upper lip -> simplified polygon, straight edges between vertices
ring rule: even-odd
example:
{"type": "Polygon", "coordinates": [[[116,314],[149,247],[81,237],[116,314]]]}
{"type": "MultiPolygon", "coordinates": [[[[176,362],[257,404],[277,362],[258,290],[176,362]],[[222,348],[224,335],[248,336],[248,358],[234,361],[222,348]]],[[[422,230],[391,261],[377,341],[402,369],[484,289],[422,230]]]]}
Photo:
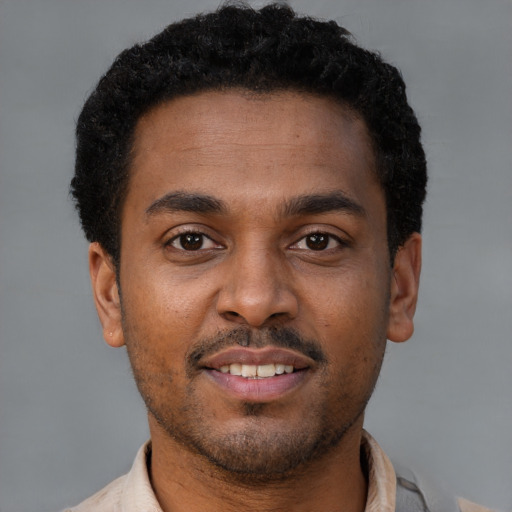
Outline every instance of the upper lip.
{"type": "Polygon", "coordinates": [[[253,365],[278,364],[290,365],[297,369],[304,369],[314,366],[315,362],[308,357],[291,350],[273,347],[267,347],[260,349],[255,349],[239,347],[232,347],[199,361],[198,366],[204,368],[218,369],[224,366],[236,363],[240,364],[253,365]]]}

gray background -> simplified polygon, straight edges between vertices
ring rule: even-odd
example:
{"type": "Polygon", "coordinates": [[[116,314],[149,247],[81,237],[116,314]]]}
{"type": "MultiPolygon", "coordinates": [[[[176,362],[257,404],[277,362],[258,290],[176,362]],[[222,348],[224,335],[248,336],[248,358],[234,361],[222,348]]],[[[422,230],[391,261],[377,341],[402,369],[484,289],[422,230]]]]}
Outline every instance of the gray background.
{"type": "MultiPolygon", "coordinates": [[[[503,510],[512,507],[512,346],[512,150],[512,3],[508,0],[293,0],[296,10],[337,20],[353,32],[362,45],[380,50],[387,59],[402,68],[411,101],[422,123],[431,176],[426,212],[424,266],[416,333],[409,343],[390,346],[383,373],[367,415],[367,427],[393,458],[433,475],[458,494],[503,510]]],[[[174,19],[217,6],[217,0],[79,0],[0,0],[0,330],[1,342],[0,373],[0,511],[51,511],[76,503],[128,469],[137,448],[148,437],[144,409],[133,384],[124,350],[109,349],[103,342],[90,295],[86,250],[67,190],[73,166],[74,121],[87,94],[119,50],[154,34],[174,19]]]]}

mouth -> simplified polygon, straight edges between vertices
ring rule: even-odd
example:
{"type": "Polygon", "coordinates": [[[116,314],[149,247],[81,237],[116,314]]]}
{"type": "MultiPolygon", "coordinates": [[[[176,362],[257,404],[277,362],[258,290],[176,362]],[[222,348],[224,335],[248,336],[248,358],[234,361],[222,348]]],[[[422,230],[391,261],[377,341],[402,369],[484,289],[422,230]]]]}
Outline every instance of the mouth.
{"type": "Polygon", "coordinates": [[[279,399],[304,383],[316,364],[308,358],[295,352],[283,349],[271,348],[260,349],[234,348],[218,354],[201,364],[201,368],[224,394],[249,402],[267,402],[279,399]]]}
{"type": "Polygon", "coordinates": [[[260,365],[253,365],[247,364],[234,363],[221,366],[219,370],[221,373],[233,375],[251,379],[263,379],[273,377],[277,375],[289,374],[297,371],[293,365],[287,365],[280,363],[272,363],[260,365]]]}

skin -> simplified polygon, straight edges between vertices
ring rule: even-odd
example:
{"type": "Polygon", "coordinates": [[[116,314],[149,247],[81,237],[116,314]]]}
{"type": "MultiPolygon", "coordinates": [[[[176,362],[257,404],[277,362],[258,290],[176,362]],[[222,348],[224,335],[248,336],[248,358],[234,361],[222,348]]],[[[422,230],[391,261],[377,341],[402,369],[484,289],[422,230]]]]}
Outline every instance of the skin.
{"type": "Polygon", "coordinates": [[[166,102],[143,116],[137,125],[129,189],[122,213],[120,291],[110,256],[95,242],[88,253],[94,294],[106,341],[113,346],[126,345],[138,387],[147,405],[153,452],[150,471],[154,491],[164,511],[255,510],[330,510],[364,511],[367,489],[359,452],[364,410],[378,376],[387,339],[402,342],[412,335],[421,261],[421,236],[414,232],[390,264],[387,244],[385,198],[375,175],[375,160],[364,121],[331,99],[290,92],[258,96],[235,90],[203,93],[166,102]],[[297,383],[275,394],[239,395],[217,382],[201,364],[231,347],[253,355],[279,345],[271,332],[295,332],[298,345],[280,349],[306,364],[297,383]],[[207,196],[217,207],[208,209],[192,198],[207,196]],[[183,233],[192,234],[195,245],[188,245],[183,233]],[[306,346],[317,350],[306,354],[306,346]]]}

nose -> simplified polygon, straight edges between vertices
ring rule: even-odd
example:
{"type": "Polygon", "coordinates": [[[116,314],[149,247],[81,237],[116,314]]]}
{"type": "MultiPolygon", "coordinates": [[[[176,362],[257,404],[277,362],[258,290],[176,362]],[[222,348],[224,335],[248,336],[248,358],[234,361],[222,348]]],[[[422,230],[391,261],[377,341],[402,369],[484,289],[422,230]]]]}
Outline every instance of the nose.
{"type": "Polygon", "coordinates": [[[292,286],[293,282],[289,270],[278,255],[273,255],[270,250],[238,250],[227,263],[225,275],[218,297],[217,304],[218,314],[229,321],[254,327],[260,327],[293,319],[297,316],[299,306],[296,294],[292,286]]]}

